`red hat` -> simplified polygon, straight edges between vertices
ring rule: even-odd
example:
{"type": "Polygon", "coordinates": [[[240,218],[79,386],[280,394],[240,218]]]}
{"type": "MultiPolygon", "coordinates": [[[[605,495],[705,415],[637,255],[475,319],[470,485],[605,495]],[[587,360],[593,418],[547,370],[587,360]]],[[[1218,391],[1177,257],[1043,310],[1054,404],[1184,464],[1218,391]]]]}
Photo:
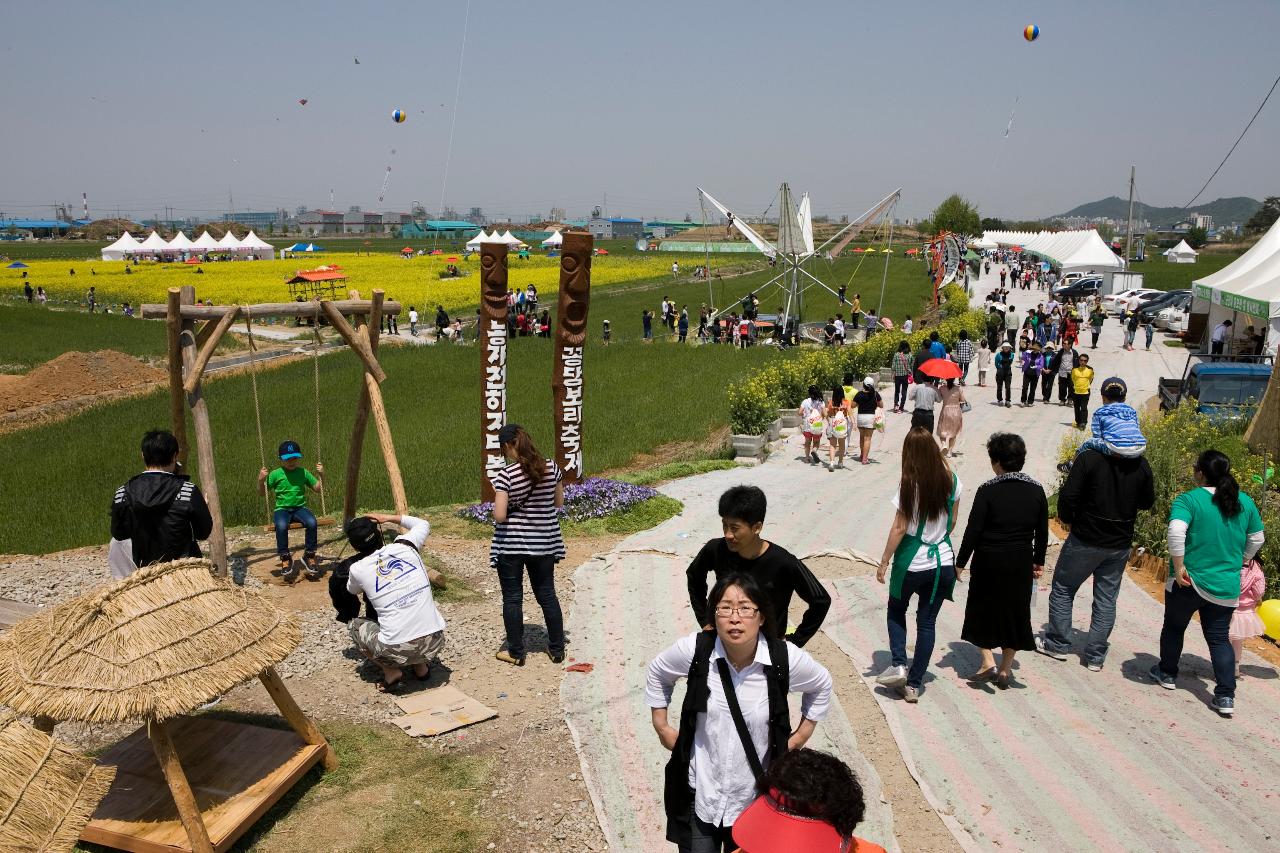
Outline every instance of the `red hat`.
{"type": "Polygon", "coordinates": [[[779,793],[775,788],[769,794],[758,797],[735,821],[732,828],[733,841],[746,853],[772,853],[776,851],[803,851],[807,853],[845,853],[854,849],[853,839],[843,839],[832,825],[817,818],[794,815],[784,810],[778,803],[779,793]]]}

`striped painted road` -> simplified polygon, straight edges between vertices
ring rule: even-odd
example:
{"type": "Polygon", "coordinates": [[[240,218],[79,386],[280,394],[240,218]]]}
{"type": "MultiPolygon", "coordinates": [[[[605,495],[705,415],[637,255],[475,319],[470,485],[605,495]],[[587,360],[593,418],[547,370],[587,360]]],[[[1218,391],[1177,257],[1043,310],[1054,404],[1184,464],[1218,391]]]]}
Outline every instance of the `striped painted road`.
{"type": "MultiPolygon", "coordinates": [[[[1068,849],[1159,850],[1277,850],[1280,836],[1280,683],[1273,668],[1246,652],[1234,719],[1221,719],[1207,705],[1214,684],[1206,647],[1195,622],[1189,630],[1177,691],[1164,691],[1145,676],[1156,659],[1162,606],[1126,579],[1106,668],[1090,673],[1076,657],[1064,663],[1030,652],[1019,653],[1013,686],[1007,692],[966,680],[978,667],[978,650],[960,640],[967,586],[958,584],[955,602],[945,603],[939,618],[937,644],[920,703],[910,706],[874,683],[874,675],[888,665],[884,586],[864,575],[827,583],[835,602],[823,630],[849,655],[877,700],[904,759],[931,804],[966,849],[1013,851],[1068,849]]],[[[1086,626],[1092,598],[1086,584],[1075,602],[1076,627],[1086,626]]],[[[1041,626],[1047,614],[1048,581],[1038,592],[1033,624],[1041,626]]]]}

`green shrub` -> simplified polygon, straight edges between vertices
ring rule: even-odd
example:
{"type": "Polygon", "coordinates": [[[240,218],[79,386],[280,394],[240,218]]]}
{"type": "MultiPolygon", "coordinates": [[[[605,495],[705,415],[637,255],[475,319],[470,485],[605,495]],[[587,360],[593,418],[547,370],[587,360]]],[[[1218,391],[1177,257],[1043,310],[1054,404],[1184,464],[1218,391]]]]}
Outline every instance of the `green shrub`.
{"type": "Polygon", "coordinates": [[[763,382],[759,381],[757,375],[751,375],[744,379],[729,385],[727,391],[731,429],[733,433],[744,435],[759,435],[767,431],[770,425],[777,417],[778,404],[775,398],[769,395],[763,382]]]}

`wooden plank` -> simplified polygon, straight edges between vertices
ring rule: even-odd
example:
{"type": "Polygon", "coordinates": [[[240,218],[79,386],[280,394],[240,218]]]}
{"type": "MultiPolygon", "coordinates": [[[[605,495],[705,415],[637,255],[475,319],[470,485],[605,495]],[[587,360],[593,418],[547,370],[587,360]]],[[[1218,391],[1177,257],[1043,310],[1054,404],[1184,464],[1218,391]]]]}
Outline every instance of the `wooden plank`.
{"type": "Polygon", "coordinates": [[[188,460],[189,448],[186,430],[186,403],[183,389],[181,336],[182,324],[180,316],[181,297],[179,288],[169,288],[165,314],[168,351],[171,429],[179,444],[179,462],[185,466],[188,460]]]}
{"type": "MultiPolygon", "coordinates": [[[[218,320],[207,340],[202,346],[199,342],[199,334],[196,341],[198,351],[194,364],[185,379],[183,389],[188,394],[194,393],[196,386],[199,382],[208,363],[222,337],[230,327],[239,313],[239,307],[233,307],[226,310],[222,318],[218,320]]],[[[206,330],[202,329],[201,334],[206,330]]]]}
{"type": "Polygon", "coordinates": [[[169,736],[165,723],[160,721],[152,721],[147,724],[147,731],[160,766],[174,800],[178,814],[193,853],[213,853],[213,847],[204,823],[203,818],[185,774],[175,746],[169,736]]]}
{"type": "MultiPolygon", "coordinates": [[[[226,537],[215,464],[212,434],[207,404],[203,396],[201,383],[197,380],[194,391],[187,394],[187,401],[191,411],[196,440],[197,457],[199,462],[200,486],[209,508],[212,519],[212,529],[209,537],[210,559],[218,576],[225,576],[228,569],[226,537]]],[[[183,369],[190,376],[197,356],[195,342],[195,320],[183,320],[181,337],[183,369]]],[[[180,296],[183,306],[194,302],[194,287],[185,286],[180,289],[180,296]]]]}
{"type": "Polygon", "coordinates": [[[34,605],[28,604],[5,598],[0,598],[0,630],[10,627],[40,609],[34,605]]]}
{"type": "Polygon", "coordinates": [[[292,697],[283,681],[273,667],[268,667],[258,676],[282,714],[301,738],[309,744],[324,747],[323,761],[325,770],[334,770],[338,765],[336,754],[318,728],[303,712],[292,697]]]}
{"type": "MultiPolygon", "coordinates": [[[[253,318],[266,317],[314,317],[316,312],[315,302],[262,303],[242,306],[242,312],[253,318]]],[[[228,306],[183,304],[181,311],[181,320],[218,321],[223,315],[228,306]]],[[[371,302],[363,300],[339,300],[331,302],[343,315],[366,315],[370,313],[371,302]]],[[[167,319],[167,305],[157,304],[145,304],[141,306],[142,317],[150,319],[167,319]]],[[[401,303],[392,301],[384,303],[384,311],[398,314],[401,310],[401,303]]]]}
{"type": "Polygon", "coordinates": [[[339,333],[350,348],[354,350],[362,361],[366,371],[371,376],[379,383],[385,381],[386,375],[369,346],[367,337],[360,337],[333,302],[321,302],[324,313],[333,328],[339,333]]]}
{"type": "MultiPolygon", "coordinates": [[[[324,747],[307,744],[293,731],[269,729],[203,717],[181,717],[168,721],[169,732],[183,766],[216,853],[224,853],[313,766],[322,760],[324,747]]],[[[84,840],[138,853],[172,853],[190,850],[189,842],[144,730],[140,729],[98,759],[98,763],[117,767],[117,778],[82,834],[84,840]]]]}

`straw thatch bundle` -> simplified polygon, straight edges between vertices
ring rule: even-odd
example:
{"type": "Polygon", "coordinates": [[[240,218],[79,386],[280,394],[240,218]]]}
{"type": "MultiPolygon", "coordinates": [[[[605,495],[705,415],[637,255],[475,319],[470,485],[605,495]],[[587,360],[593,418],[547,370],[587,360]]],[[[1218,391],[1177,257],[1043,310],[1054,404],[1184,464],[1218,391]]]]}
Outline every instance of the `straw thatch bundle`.
{"type": "Polygon", "coordinates": [[[0,702],[21,712],[61,720],[108,722],[139,718],[161,719],[188,712],[285,658],[299,644],[300,632],[295,621],[258,596],[212,575],[209,561],[187,559],[141,569],[123,581],[30,616],[0,636],[0,702]]]}
{"type": "Polygon", "coordinates": [[[9,712],[0,712],[0,819],[0,851],[70,851],[76,843],[84,826],[107,791],[115,775],[115,767],[97,767],[93,762],[22,722],[9,712]]]}

